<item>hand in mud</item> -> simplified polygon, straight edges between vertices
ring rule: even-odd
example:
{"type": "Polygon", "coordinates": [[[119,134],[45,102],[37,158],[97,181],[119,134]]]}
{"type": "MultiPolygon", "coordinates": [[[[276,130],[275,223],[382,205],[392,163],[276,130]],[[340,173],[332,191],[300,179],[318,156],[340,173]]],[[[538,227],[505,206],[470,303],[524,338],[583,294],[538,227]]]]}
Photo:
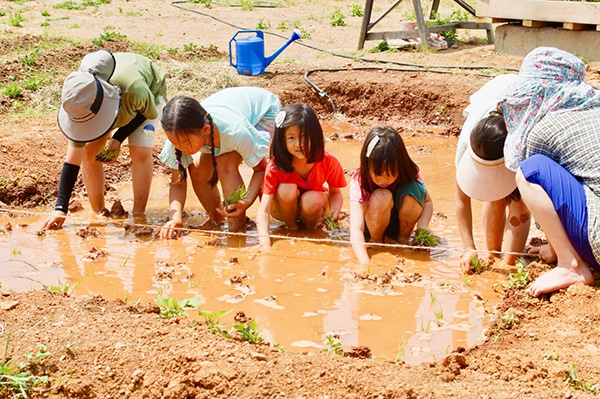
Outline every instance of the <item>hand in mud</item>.
{"type": "Polygon", "coordinates": [[[169,221],[157,232],[156,237],[163,239],[176,239],[181,236],[182,232],[181,228],[183,227],[183,223],[178,221],[169,221]]]}
{"type": "Polygon", "coordinates": [[[110,164],[114,163],[117,159],[120,152],[120,148],[121,144],[118,140],[110,139],[106,147],[102,149],[100,153],[95,156],[95,160],[103,163],[110,164]]]}
{"type": "Polygon", "coordinates": [[[240,217],[246,210],[250,206],[243,200],[229,205],[222,209],[217,208],[217,212],[221,215],[225,217],[234,219],[240,217]]]}
{"type": "Polygon", "coordinates": [[[472,260],[476,260],[478,259],[478,255],[476,250],[472,250],[468,249],[463,252],[463,253],[460,259],[460,263],[461,271],[466,274],[472,274],[473,272],[471,268],[471,262],[472,260]]]}
{"type": "Polygon", "coordinates": [[[557,260],[557,256],[554,250],[551,245],[548,244],[537,247],[532,248],[527,252],[530,254],[538,254],[541,260],[547,263],[555,263],[557,260]]]}
{"type": "Polygon", "coordinates": [[[43,228],[46,229],[60,229],[63,225],[66,218],[66,213],[65,213],[61,211],[55,210],[45,222],[43,228]]]}

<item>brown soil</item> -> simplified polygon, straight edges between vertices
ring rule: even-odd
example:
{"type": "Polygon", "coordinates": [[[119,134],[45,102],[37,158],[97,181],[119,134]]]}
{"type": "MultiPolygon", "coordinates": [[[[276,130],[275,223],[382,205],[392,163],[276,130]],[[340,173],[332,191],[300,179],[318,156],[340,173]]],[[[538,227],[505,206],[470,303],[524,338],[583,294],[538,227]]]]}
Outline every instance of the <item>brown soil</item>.
{"type": "MultiPolygon", "coordinates": [[[[458,350],[436,363],[410,366],[391,360],[369,358],[369,348],[343,348],[346,357],[323,353],[284,353],[266,344],[255,344],[211,334],[207,326],[184,318],[163,319],[156,304],[109,301],[99,297],[74,297],[54,292],[3,293],[0,297],[0,372],[3,362],[11,360],[13,365],[26,361],[24,355],[39,352],[38,342],[45,344],[52,356],[30,360],[26,370],[37,376],[47,375],[49,380],[28,393],[33,397],[60,398],[261,398],[265,397],[322,398],[418,398],[459,397],[470,398],[543,397],[547,398],[594,397],[598,391],[590,383],[600,381],[600,329],[600,295],[597,287],[578,285],[534,300],[521,289],[507,289],[495,322],[489,330],[487,342],[470,350],[458,350]]],[[[373,124],[388,124],[407,134],[458,134],[469,95],[486,82],[486,78],[464,74],[444,74],[387,69],[359,70],[368,64],[330,57],[319,57],[317,52],[290,49],[298,63],[272,64],[263,76],[247,78],[248,84],[265,87],[279,95],[283,104],[300,101],[309,103],[325,120],[332,117],[333,107],[327,98],[319,97],[302,76],[310,68],[353,68],[336,72],[325,71],[312,73],[309,78],[327,94],[355,130],[343,134],[346,139],[361,139],[373,124]]],[[[85,43],[39,52],[33,67],[55,67],[61,80],[93,46],[88,39],[97,37],[102,27],[67,31],[69,25],[92,26],[111,24],[126,32],[129,39],[153,41],[171,46],[194,42],[200,47],[190,53],[171,54],[161,51],[161,60],[172,56],[183,62],[193,59],[226,59],[226,54],[208,46],[215,43],[223,50],[232,32],[222,33],[217,22],[202,20],[148,0],[101,5],[96,11],[59,12],[47,6],[53,14],[68,14],[70,19],[53,21],[52,34],[75,35],[85,43]],[[162,26],[161,36],[148,36],[147,26],[162,26]],[[127,12],[141,12],[140,20],[124,19],[127,12]],[[201,33],[188,27],[205,23],[201,33]]],[[[0,127],[0,201],[10,206],[32,206],[48,203],[55,196],[66,144],[53,116],[4,119],[0,127]]],[[[459,48],[436,53],[390,53],[383,55],[400,62],[441,65],[489,65],[518,67],[519,60],[494,53],[491,46],[460,44],[459,48]]],[[[21,61],[7,57],[13,48],[34,49],[40,41],[63,40],[39,36],[42,6],[36,3],[23,12],[32,23],[17,31],[0,35],[0,85],[6,85],[28,72],[21,61]]],[[[326,16],[314,22],[313,39],[320,46],[351,52],[358,38],[357,21],[345,29],[331,27],[326,16]]],[[[335,6],[309,1],[296,1],[289,15],[329,15],[335,6]]],[[[116,181],[129,178],[129,165],[121,159],[114,165],[107,166],[107,192],[116,181]]],[[[237,9],[217,10],[213,12],[251,27],[257,18],[237,9]]],[[[20,99],[11,99],[0,93],[0,108],[6,112],[15,108],[15,102],[31,100],[26,92],[20,99]]],[[[104,43],[112,51],[127,51],[132,48],[128,39],[104,43]]],[[[533,278],[550,266],[532,263],[530,273],[533,278]]],[[[89,258],[107,256],[104,248],[92,248],[89,258]]],[[[11,13],[16,2],[0,1],[0,9],[11,13]]],[[[79,204],[88,205],[79,182],[77,188],[79,204]]],[[[14,393],[0,389],[0,398],[12,398],[14,393]]],[[[393,269],[380,283],[396,278],[393,269]]],[[[132,237],[152,232],[129,230],[132,237]]],[[[166,172],[156,160],[155,174],[166,172]]],[[[126,211],[116,206],[112,211],[121,215],[126,211]]],[[[82,234],[94,235],[93,229],[82,229],[82,234]]],[[[351,2],[335,2],[336,7],[347,6],[351,2]]],[[[276,15],[268,16],[276,24],[276,15]]]]}

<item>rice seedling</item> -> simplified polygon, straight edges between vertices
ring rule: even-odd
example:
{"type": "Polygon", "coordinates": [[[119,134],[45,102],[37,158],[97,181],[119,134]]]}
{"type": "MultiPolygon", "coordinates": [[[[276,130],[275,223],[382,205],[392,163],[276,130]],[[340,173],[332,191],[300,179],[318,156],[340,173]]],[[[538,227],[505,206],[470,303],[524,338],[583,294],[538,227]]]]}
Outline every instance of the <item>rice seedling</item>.
{"type": "Polygon", "coordinates": [[[438,241],[436,237],[432,235],[428,229],[419,228],[416,232],[413,241],[414,244],[418,246],[433,247],[438,245],[438,241]]]}
{"type": "Polygon", "coordinates": [[[514,274],[509,272],[509,280],[504,284],[509,288],[513,288],[518,289],[526,287],[531,281],[529,274],[529,270],[526,269],[526,265],[523,261],[517,260],[514,265],[518,265],[518,271],[514,274]]]}
{"type": "Polygon", "coordinates": [[[230,197],[225,198],[223,201],[223,205],[226,209],[229,205],[231,205],[243,200],[247,195],[248,191],[245,186],[241,185],[228,196],[230,197]]]}
{"type": "Polygon", "coordinates": [[[400,342],[397,347],[398,351],[395,357],[395,362],[397,363],[400,358],[406,357],[405,344],[404,342],[400,342]]]}
{"type": "Polygon", "coordinates": [[[476,274],[481,274],[483,269],[483,265],[482,261],[478,258],[474,258],[470,260],[470,267],[472,271],[476,274]]]}
{"type": "Polygon", "coordinates": [[[440,306],[440,309],[436,311],[434,311],[435,316],[438,320],[442,320],[444,316],[444,313],[442,308],[440,306]]]}
{"type": "Polygon", "coordinates": [[[117,156],[119,152],[118,150],[114,150],[110,151],[109,152],[108,147],[103,147],[101,151],[97,154],[96,153],[95,159],[96,161],[105,163],[108,162],[112,162],[117,156]]]}

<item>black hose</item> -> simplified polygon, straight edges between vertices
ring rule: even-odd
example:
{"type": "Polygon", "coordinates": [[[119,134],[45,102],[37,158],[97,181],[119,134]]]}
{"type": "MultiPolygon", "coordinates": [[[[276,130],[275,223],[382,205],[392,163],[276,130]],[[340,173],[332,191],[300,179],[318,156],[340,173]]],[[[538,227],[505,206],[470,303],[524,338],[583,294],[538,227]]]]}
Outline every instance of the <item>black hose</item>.
{"type": "MultiPolygon", "coordinates": [[[[304,78],[317,92],[318,96],[328,98],[332,106],[334,114],[337,110],[333,101],[329,95],[308,78],[309,75],[315,72],[336,72],[356,70],[382,70],[391,71],[414,72],[427,72],[436,73],[455,74],[455,71],[447,71],[439,69],[408,68],[386,67],[363,67],[333,68],[322,68],[309,70],[304,74],[304,78]]],[[[490,77],[494,77],[495,75],[479,73],[470,73],[467,75],[475,76],[490,77]]]]}

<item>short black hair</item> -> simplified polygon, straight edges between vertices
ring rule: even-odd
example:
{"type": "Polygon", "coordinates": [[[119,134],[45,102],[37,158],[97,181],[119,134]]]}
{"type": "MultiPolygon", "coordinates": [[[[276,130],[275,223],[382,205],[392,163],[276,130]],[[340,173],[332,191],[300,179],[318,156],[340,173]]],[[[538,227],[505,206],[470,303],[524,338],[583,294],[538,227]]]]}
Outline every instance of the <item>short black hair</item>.
{"type": "Polygon", "coordinates": [[[302,103],[294,103],[283,108],[281,113],[285,112],[285,117],[280,123],[276,125],[270,149],[270,154],[274,159],[275,165],[281,170],[288,173],[293,171],[292,162],[293,155],[289,153],[286,147],[285,136],[286,129],[291,126],[297,125],[303,137],[303,149],[307,163],[313,163],[322,161],[324,157],[324,139],[322,127],[316,114],[312,108],[306,104],[302,103]]]}

